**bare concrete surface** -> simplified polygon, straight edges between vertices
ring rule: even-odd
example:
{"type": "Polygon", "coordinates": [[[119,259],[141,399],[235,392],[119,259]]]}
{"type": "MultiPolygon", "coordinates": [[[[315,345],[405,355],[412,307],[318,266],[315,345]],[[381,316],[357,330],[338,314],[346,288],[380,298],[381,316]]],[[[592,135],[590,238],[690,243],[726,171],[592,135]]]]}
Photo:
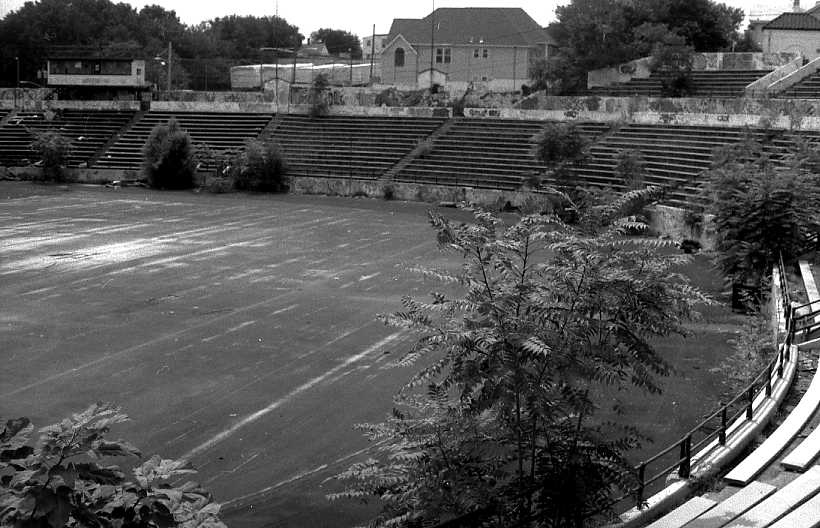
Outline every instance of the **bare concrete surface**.
{"type": "MultiPolygon", "coordinates": [[[[1,182],[0,195],[0,417],[27,416],[39,427],[53,423],[98,401],[114,401],[133,419],[111,433],[140,447],[145,457],[189,458],[200,471],[195,477],[224,505],[221,517],[231,528],[351,526],[369,519],[379,505],[326,501],[325,494],[342,488],[322,481],[375,452],[353,423],[382,421],[392,407],[392,397],[415,371],[385,368],[413,339],[377,322],[375,314],[399,311],[401,295],[423,296],[439,287],[403,270],[399,264],[459,265],[459,259],[440,255],[427,221],[425,204],[290,195],[208,194],[108,188],[80,185],[48,186],[19,182],[1,182]]],[[[683,395],[715,383],[703,370],[671,379],[666,396],[651,403],[642,396],[636,408],[660,449],[694,425],[693,415],[671,415],[683,395]]],[[[448,208],[446,216],[467,220],[468,214],[448,208]]],[[[126,470],[138,461],[118,460],[126,470]]]]}

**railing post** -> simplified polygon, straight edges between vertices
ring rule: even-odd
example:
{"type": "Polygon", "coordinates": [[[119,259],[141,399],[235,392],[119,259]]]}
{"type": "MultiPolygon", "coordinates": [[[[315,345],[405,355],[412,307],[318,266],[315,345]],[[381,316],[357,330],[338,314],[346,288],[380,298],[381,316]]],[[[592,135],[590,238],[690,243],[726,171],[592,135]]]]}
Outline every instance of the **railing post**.
{"type": "Polygon", "coordinates": [[[752,419],[753,413],[754,389],[754,385],[751,385],[747,392],[748,397],[746,413],[746,418],[750,420],[752,419]]]}
{"type": "Polygon", "coordinates": [[[682,441],[680,445],[680,457],[679,476],[682,478],[689,478],[690,473],[691,455],[691,448],[692,436],[688,434],[682,441]]]}
{"type": "Polygon", "coordinates": [[[771,362],[767,368],[766,387],[766,396],[770,398],[772,391],[772,386],[771,381],[773,369],[772,370],[772,365],[771,362]]]}
{"type": "Polygon", "coordinates": [[[638,471],[639,486],[637,492],[636,502],[637,502],[636,506],[640,511],[643,507],[643,502],[645,475],[646,464],[642,462],[639,466],[638,471]]]}
{"type": "Polygon", "coordinates": [[[719,439],[719,445],[726,445],[727,417],[727,406],[723,406],[721,413],[721,425],[719,439]]]}

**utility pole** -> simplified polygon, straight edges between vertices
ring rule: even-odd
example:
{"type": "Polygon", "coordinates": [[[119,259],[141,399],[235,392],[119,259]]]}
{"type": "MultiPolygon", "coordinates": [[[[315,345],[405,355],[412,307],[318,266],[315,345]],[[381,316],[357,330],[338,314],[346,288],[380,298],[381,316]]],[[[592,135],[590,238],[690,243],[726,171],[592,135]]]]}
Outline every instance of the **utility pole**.
{"type": "Polygon", "coordinates": [[[434,41],[435,43],[435,1],[433,0],[432,4],[433,10],[431,14],[431,44],[430,67],[430,87],[432,92],[433,84],[434,84],[433,77],[434,62],[435,46],[434,41]]]}
{"type": "Polygon", "coordinates": [[[350,64],[349,70],[350,82],[350,86],[353,86],[353,65],[352,48],[349,48],[348,52],[349,56],[349,66],[350,64]]]}
{"type": "Polygon", "coordinates": [[[168,71],[167,86],[167,90],[169,94],[169,99],[172,85],[172,44],[173,43],[169,42],[168,51],[168,71]]]}
{"type": "Polygon", "coordinates": [[[371,47],[371,54],[370,75],[371,80],[373,76],[374,63],[375,51],[375,24],[373,24],[372,36],[371,47]]]}
{"type": "Polygon", "coordinates": [[[16,67],[16,88],[19,89],[20,87],[20,68],[19,57],[15,55],[16,67]]]}

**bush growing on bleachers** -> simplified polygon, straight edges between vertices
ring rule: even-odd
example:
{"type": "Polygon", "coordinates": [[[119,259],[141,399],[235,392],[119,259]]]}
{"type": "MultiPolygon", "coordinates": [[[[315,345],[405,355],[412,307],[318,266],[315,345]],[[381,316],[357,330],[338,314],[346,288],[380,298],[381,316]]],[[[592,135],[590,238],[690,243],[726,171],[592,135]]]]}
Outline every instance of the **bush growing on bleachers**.
{"type": "Polygon", "coordinates": [[[234,186],[240,190],[275,192],[281,192],[287,190],[285,178],[286,167],[283,153],[279,144],[271,140],[265,141],[252,140],[247,143],[244,151],[239,155],[233,168],[234,186]]]}
{"type": "Polygon", "coordinates": [[[47,181],[62,181],[64,174],[64,170],[73,146],[72,141],[57,131],[53,130],[44,130],[28,129],[28,133],[32,136],[33,140],[31,144],[32,149],[39,154],[43,172],[43,179],[47,181]]]}
{"type": "Polygon", "coordinates": [[[645,175],[645,161],[640,150],[636,149],[623,149],[616,156],[616,164],[614,168],[615,175],[623,182],[625,190],[634,190],[643,188],[645,185],[644,179],[645,175]]]}
{"type": "Polygon", "coordinates": [[[530,140],[533,144],[532,153],[535,160],[545,165],[551,176],[560,184],[569,184],[568,178],[573,174],[570,168],[582,165],[589,159],[589,142],[582,134],[580,128],[573,123],[548,123],[530,140]]]}
{"type": "Polygon", "coordinates": [[[194,177],[196,170],[196,162],[192,145],[188,133],[180,128],[176,119],[172,118],[165,124],[159,124],[152,131],[143,149],[144,159],[143,172],[152,188],[165,189],[186,189],[194,186],[194,177]]]}

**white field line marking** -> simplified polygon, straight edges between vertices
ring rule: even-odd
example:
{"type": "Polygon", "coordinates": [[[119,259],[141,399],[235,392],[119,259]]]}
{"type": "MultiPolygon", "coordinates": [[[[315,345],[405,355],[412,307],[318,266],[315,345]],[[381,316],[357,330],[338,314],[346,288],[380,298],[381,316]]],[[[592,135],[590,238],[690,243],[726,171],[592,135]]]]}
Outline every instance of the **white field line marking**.
{"type": "Polygon", "coordinates": [[[250,321],[244,322],[234,327],[230,328],[219,334],[206,338],[202,339],[202,342],[208,342],[212,340],[217,338],[239,330],[244,327],[255,323],[257,320],[252,320],[250,321]]]}
{"type": "MultiPolygon", "coordinates": [[[[214,335],[210,337],[201,339],[204,342],[208,342],[212,340],[238,330],[248,325],[252,324],[256,322],[256,320],[244,322],[219,334],[214,335]]],[[[274,316],[283,313],[299,306],[299,304],[293,304],[288,306],[272,312],[269,316],[274,316]]]]}
{"type": "MultiPolygon", "coordinates": [[[[216,321],[248,311],[255,309],[278,300],[278,298],[267,299],[246,307],[228,312],[224,315],[215,317],[178,331],[170,333],[120,351],[109,354],[75,367],[10,391],[1,394],[7,396],[23,392],[29,389],[48,383],[65,376],[71,374],[84,370],[111,359],[134,352],[140,349],[187,333],[199,327],[212,325],[216,321]]],[[[281,310],[291,309],[290,307],[281,310]]]]}
{"type": "Polygon", "coordinates": [[[179,458],[189,460],[194,456],[210,448],[233,435],[237,431],[261,418],[305,391],[333,376],[340,370],[372,353],[397,339],[403,332],[397,332],[376,343],[359,354],[350,357],[340,364],[321,375],[312,379],[298,387],[283,397],[273,402],[267,406],[245,417],[237,423],[214,436],[202,444],[192,449],[179,458]]]}
{"type": "Polygon", "coordinates": [[[390,439],[384,439],[370,445],[366,448],[348,454],[329,464],[323,464],[311,470],[307,470],[285,480],[273,485],[240,497],[235,498],[225,502],[220,502],[223,507],[236,502],[263,495],[280,487],[301,479],[312,475],[329,467],[338,465],[350,459],[377,448],[388,441],[390,439]]]}

